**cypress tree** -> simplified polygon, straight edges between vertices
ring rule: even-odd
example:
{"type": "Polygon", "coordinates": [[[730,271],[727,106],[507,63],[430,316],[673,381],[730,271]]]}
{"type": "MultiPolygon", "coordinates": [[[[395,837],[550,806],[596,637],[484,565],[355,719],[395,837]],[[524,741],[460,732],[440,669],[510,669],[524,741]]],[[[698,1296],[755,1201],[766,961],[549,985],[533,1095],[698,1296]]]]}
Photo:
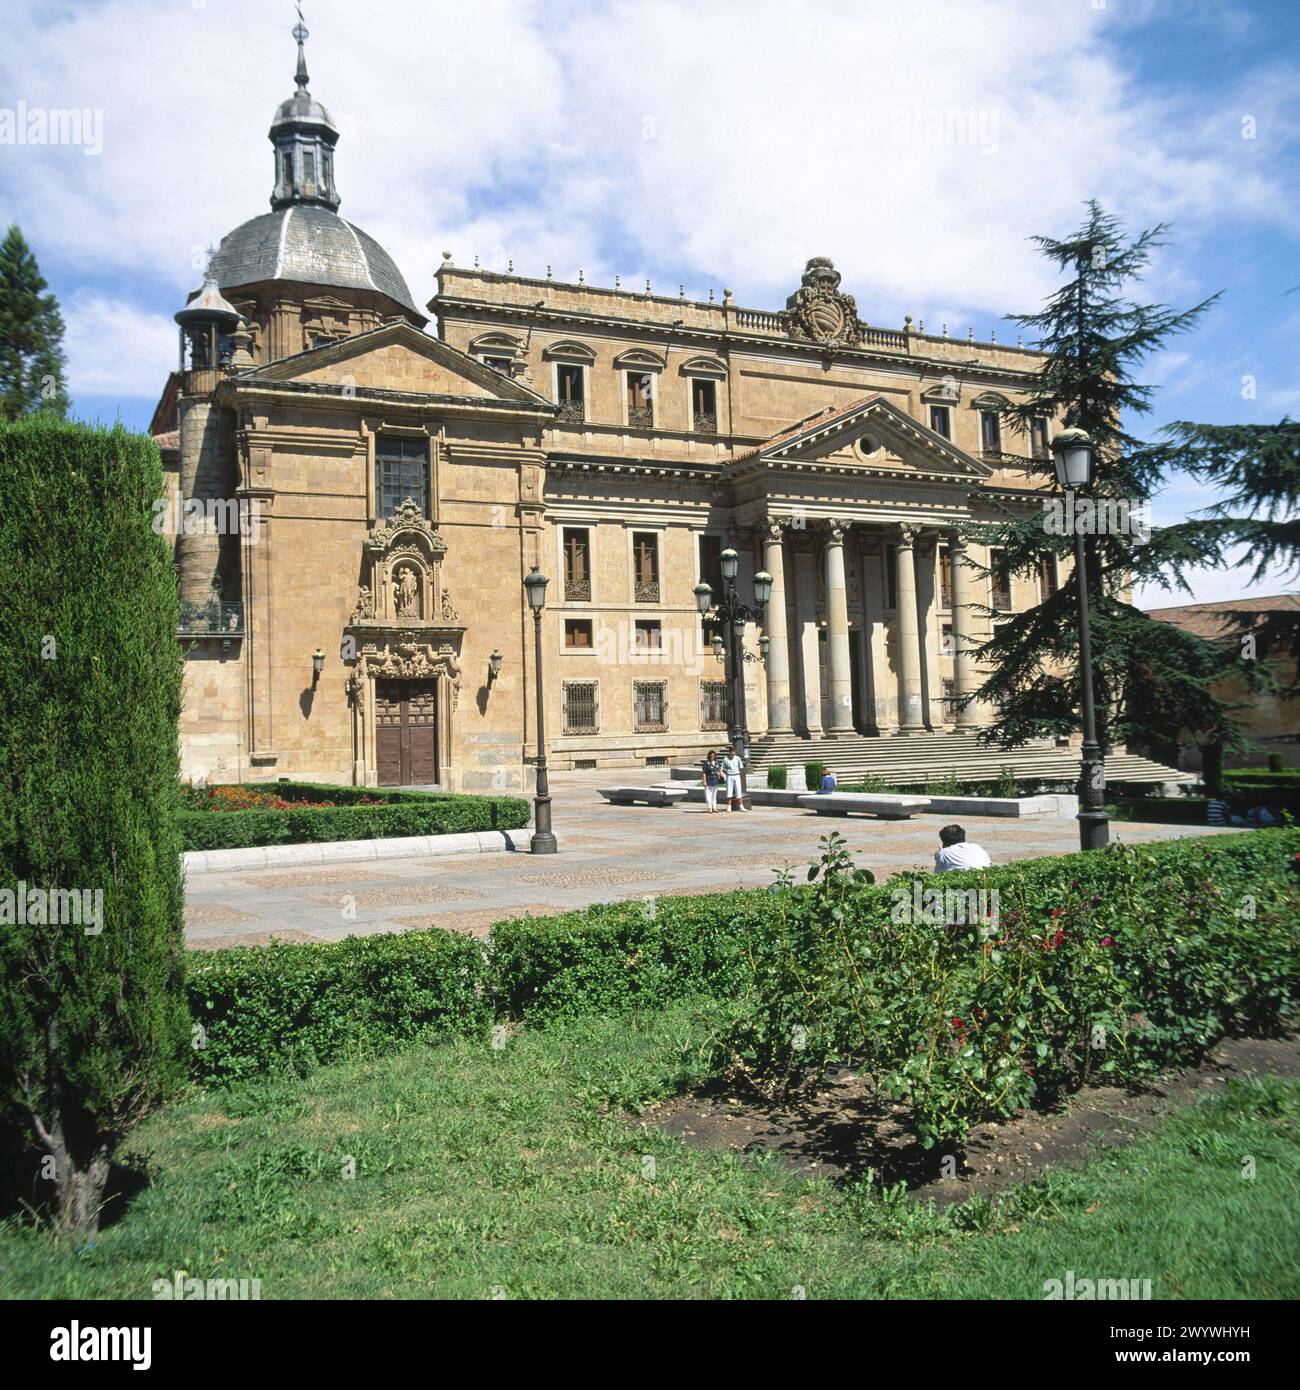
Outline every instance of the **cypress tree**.
{"type": "Polygon", "coordinates": [[[12,420],[39,410],[63,417],[68,407],[63,339],[64,326],[58,303],[40,272],[37,262],[17,225],[11,225],[0,247],[0,418],[12,420]]]}
{"type": "Polygon", "coordinates": [[[0,695],[5,713],[0,731],[0,1078],[6,1107],[48,1157],[61,1225],[77,1233],[95,1231],[116,1143],[129,1128],[183,1078],[189,1025],[183,991],[183,890],[176,824],[181,667],[176,637],[178,607],[174,569],[165,539],[152,531],[152,505],[164,488],[160,459],[152,440],[132,434],[73,425],[42,415],[0,426],[0,572],[5,575],[6,601],[0,608],[0,695]]]}
{"type": "MultiPolygon", "coordinates": [[[[1217,296],[1184,310],[1132,302],[1124,293],[1142,274],[1167,229],[1161,224],[1129,240],[1117,220],[1091,200],[1081,227],[1064,241],[1040,235],[1032,240],[1064,275],[1063,281],[1038,313],[1011,316],[1046,354],[1027,399],[1002,411],[1006,429],[1025,436],[1034,417],[1058,418],[1089,433],[1097,452],[1091,497],[1112,513],[1139,517],[1163,479],[1168,457],[1128,431],[1123,416],[1149,412],[1153,389],[1135,380],[1134,370],[1174,335],[1190,330],[1217,296]]],[[[1233,668],[1234,652],[1145,616],[1126,597],[1140,581],[1187,589],[1182,573],[1191,564],[1215,563],[1217,550],[1207,537],[1139,523],[1085,535],[1098,733],[1103,749],[1120,741],[1169,749],[1183,731],[1200,740],[1238,744],[1232,705],[1215,697],[1208,688],[1233,668]]],[[[1078,574],[1036,606],[1007,618],[977,651],[986,679],[971,698],[995,704],[999,720],[986,737],[1011,747],[1037,737],[1066,735],[1080,728],[1081,684],[1078,656],[1078,574]]],[[[1016,511],[1003,506],[998,523],[970,528],[973,538],[1002,549],[1007,574],[1035,575],[1043,555],[1055,554],[1063,568],[1073,563],[1074,532],[1053,527],[1046,506],[1016,511]]],[[[1052,460],[1015,457],[1015,464],[1050,484],[1045,501],[1059,499],[1052,460]]],[[[980,604],[985,617],[1005,617],[980,604]]]]}

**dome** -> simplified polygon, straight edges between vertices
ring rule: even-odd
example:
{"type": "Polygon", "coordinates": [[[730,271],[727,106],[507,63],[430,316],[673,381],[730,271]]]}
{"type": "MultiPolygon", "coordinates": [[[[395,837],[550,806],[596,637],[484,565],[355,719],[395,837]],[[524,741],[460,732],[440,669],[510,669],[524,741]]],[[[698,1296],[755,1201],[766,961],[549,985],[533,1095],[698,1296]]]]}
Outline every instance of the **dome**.
{"type": "Polygon", "coordinates": [[[279,280],[302,282],[322,286],[377,291],[426,322],[415,306],[406,282],[390,255],[371,237],[324,206],[308,203],[296,203],[253,218],[225,236],[212,259],[210,272],[223,292],[261,282],[279,280]]]}

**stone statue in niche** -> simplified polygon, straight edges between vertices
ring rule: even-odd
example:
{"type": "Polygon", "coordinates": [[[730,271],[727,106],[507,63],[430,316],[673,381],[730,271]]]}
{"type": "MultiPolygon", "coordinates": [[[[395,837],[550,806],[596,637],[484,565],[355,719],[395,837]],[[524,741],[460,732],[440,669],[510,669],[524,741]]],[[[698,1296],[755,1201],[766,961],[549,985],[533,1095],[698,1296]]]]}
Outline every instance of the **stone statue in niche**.
{"type": "Polygon", "coordinates": [[[397,570],[393,580],[393,587],[395,614],[398,619],[419,619],[419,588],[417,576],[410,566],[403,566],[397,570]]]}

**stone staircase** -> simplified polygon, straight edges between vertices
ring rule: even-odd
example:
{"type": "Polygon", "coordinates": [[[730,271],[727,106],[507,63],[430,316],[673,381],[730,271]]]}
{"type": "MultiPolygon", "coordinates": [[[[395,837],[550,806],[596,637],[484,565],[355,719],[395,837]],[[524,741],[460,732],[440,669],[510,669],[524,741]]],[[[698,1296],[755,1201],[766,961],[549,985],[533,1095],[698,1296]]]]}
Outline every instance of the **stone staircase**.
{"type": "MultiPolygon", "coordinates": [[[[823,762],[843,785],[876,776],[892,786],[917,785],[957,776],[963,782],[995,781],[1004,767],[1011,767],[1018,781],[1075,784],[1080,774],[1080,754],[1078,748],[1060,748],[1045,740],[1009,750],[980,744],[974,734],[928,734],[876,738],[858,735],[813,739],[793,734],[769,735],[752,741],[750,767],[759,772],[774,764],[794,768],[810,761],[823,762]]],[[[1113,751],[1104,764],[1108,783],[1158,784],[1195,782],[1196,777],[1139,756],[1113,751]]]]}

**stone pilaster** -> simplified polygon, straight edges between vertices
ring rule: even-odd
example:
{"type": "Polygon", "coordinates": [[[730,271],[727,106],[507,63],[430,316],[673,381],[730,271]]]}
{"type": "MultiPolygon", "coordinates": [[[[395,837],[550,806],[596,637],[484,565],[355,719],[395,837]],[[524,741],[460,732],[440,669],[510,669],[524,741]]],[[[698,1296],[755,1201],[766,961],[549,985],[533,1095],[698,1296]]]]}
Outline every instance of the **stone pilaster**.
{"type": "MultiPolygon", "coordinates": [[[[978,643],[974,630],[974,614],[969,606],[974,600],[974,573],[968,564],[966,539],[954,531],[948,537],[951,577],[951,608],[954,668],[954,689],[959,701],[977,689],[980,683],[974,650],[978,643]]],[[[977,702],[964,707],[959,704],[956,717],[957,729],[964,731],[981,727],[987,723],[987,707],[977,702]]]]}

